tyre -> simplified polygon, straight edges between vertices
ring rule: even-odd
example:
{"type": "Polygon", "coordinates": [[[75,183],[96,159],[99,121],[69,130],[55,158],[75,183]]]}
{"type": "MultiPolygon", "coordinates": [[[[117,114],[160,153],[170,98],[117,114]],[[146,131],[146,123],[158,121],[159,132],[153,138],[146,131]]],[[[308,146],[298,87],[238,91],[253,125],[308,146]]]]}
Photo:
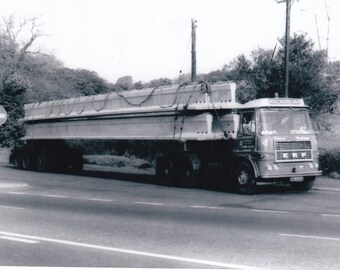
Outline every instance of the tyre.
{"type": "Polygon", "coordinates": [[[14,155],[14,163],[15,167],[19,169],[23,169],[23,156],[21,152],[16,152],[14,155]]]}
{"type": "Polygon", "coordinates": [[[173,162],[166,156],[162,156],[158,158],[156,164],[156,175],[159,183],[163,185],[170,186],[174,185],[173,165],[173,162]]]}
{"type": "Polygon", "coordinates": [[[313,178],[308,178],[302,182],[291,183],[291,186],[294,190],[299,191],[309,191],[313,186],[315,181],[315,177],[311,177],[313,178]]]}
{"type": "Polygon", "coordinates": [[[183,157],[178,160],[177,165],[177,171],[178,179],[180,186],[187,188],[193,188],[198,186],[199,182],[199,178],[194,168],[194,164],[193,164],[196,160],[189,157],[183,157]]]}
{"type": "Polygon", "coordinates": [[[234,180],[234,185],[236,189],[237,192],[241,194],[251,195],[255,194],[258,190],[256,183],[256,178],[255,180],[254,172],[252,167],[249,163],[245,162],[241,162],[238,166],[235,173],[234,180]]]}
{"type": "Polygon", "coordinates": [[[48,166],[48,161],[47,154],[43,152],[38,152],[35,161],[36,161],[35,166],[38,171],[47,171],[49,169],[48,166]]]}
{"type": "Polygon", "coordinates": [[[13,164],[14,166],[15,162],[15,156],[12,150],[9,157],[9,164],[13,164]]]}
{"type": "Polygon", "coordinates": [[[28,170],[34,170],[35,168],[35,164],[34,155],[31,153],[27,152],[23,154],[22,161],[23,169],[28,170]]]}

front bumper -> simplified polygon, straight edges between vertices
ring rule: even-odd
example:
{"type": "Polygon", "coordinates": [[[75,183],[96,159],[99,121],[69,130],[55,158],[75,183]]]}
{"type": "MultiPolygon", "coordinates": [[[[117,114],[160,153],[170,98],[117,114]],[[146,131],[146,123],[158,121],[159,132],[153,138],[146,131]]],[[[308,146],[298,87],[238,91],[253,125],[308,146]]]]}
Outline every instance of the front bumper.
{"type": "Polygon", "coordinates": [[[322,175],[322,171],[315,171],[317,172],[313,172],[297,173],[285,173],[267,174],[263,174],[259,175],[259,178],[265,179],[280,178],[287,178],[300,176],[307,177],[313,177],[320,176],[322,175]]]}
{"type": "Polygon", "coordinates": [[[263,179],[286,178],[301,176],[306,177],[314,177],[322,175],[322,171],[318,170],[315,162],[309,161],[311,162],[289,163],[272,163],[268,161],[261,161],[257,163],[258,168],[258,172],[257,177],[263,179]]]}

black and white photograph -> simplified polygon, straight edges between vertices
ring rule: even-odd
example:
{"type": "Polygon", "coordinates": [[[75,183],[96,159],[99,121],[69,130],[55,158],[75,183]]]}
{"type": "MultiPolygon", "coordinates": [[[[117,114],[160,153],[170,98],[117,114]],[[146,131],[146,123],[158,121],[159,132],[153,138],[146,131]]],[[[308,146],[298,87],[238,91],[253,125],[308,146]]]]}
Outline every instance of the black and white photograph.
{"type": "Polygon", "coordinates": [[[130,269],[339,270],[340,263],[340,0],[0,0],[0,270],[130,269]]]}

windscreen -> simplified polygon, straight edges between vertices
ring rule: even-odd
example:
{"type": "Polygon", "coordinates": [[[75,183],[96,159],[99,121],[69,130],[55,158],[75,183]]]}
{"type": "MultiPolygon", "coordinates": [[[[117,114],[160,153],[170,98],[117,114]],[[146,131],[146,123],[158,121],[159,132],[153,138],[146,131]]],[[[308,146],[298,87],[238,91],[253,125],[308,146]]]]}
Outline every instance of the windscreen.
{"type": "Polygon", "coordinates": [[[259,109],[259,119],[258,130],[261,135],[288,134],[306,134],[313,133],[313,130],[310,121],[308,110],[304,109],[285,109],[259,109]]]}

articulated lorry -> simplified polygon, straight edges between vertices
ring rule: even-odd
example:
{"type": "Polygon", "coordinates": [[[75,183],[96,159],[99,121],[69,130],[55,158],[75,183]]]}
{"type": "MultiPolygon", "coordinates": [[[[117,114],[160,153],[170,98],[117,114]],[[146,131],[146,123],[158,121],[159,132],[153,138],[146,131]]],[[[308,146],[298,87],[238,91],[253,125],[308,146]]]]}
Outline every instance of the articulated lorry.
{"type": "Polygon", "coordinates": [[[80,171],[83,166],[82,153],[69,147],[67,142],[74,139],[130,140],[175,142],[173,146],[156,159],[156,175],[159,183],[166,185],[176,185],[191,187],[217,180],[229,184],[239,193],[252,194],[256,192],[259,183],[274,182],[290,183],[295,189],[306,191],[312,188],[315,178],[322,173],[318,168],[318,154],[316,137],[310,121],[308,108],[302,99],[288,98],[266,98],[254,100],[244,104],[236,102],[236,85],[232,83],[219,83],[210,85],[206,82],[112,93],[35,103],[25,105],[25,115],[23,119],[27,134],[22,138],[24,146],[12,150],[11,160],[17,168],[42,171],[57,168],[67,168],[80,171]]]}

